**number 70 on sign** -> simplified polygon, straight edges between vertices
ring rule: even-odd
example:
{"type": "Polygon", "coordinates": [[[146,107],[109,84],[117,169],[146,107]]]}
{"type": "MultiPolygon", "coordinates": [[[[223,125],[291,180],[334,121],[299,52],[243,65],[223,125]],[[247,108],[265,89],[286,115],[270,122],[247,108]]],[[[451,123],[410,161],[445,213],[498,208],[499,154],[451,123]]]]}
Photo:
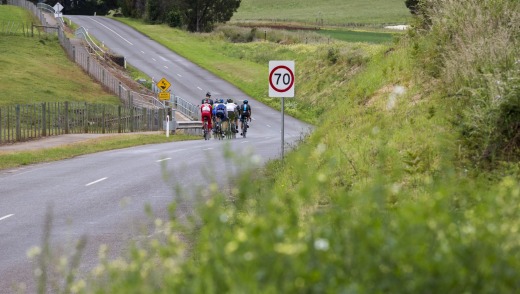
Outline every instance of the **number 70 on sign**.
{"type": "Polygon", "coordinates": [[[294,86],[295,82],[294,67],[294,61],[269,61],[269,97],[294,97],[294,86]]]}

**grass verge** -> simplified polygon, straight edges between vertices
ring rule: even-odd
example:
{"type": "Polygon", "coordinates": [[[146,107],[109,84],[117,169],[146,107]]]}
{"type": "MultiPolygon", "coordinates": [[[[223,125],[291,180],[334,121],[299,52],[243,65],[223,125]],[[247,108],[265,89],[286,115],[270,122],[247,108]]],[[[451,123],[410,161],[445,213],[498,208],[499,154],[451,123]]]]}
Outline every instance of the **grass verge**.
{"type": "Polygon", "coordinates": [[[88,140],[81,142],[58,147],[38,150],[34,151],[0,152],[0,169],[13,168],[33,164],[60,160],[72,158],[77,156],[99,152],[130,147],[149,144],[167,143],[188,140],[195,140],[201,137],[185,135],[174,135],[167,138],[164,134],[119,134],[100,138],[88,140]]]}

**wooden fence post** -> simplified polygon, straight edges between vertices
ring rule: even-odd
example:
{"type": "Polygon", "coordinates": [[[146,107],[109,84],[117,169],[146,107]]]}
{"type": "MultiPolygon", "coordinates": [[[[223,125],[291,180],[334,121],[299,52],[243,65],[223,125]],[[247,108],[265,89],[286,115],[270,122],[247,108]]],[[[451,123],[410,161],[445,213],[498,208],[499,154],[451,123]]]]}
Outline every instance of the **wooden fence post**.
{"type": "Polygon", "coordinates": [[[43,137],[47,136],[46,123],[46,102],[42,103],[42,135],[43,137]]]}
{"type": "Polygon", "coordinates": [[[88,105],[85,101],[85,108],[83,114],[83,120],[84,132],[87,133],[88,133],[89,122],[88,121],[88,105]]]}
{"type": "Polygon", "coordinates": [[[118,133],[122,133],[122,129],[121,120],[122,119],[121,114],[121,105],[119,105],[118,108],[118,133]]]}
{"type": "Polygon", "coordinates": [[[69,134],[69,104],[67,100],[65,103],[65,134],[69,134]]]}
{"type": "Polygon", "coordinates": [[[119,82],[118,91],[118,96],[121,100],[122,99],[122,95],[121,91],[122,87],[121,82],[119,82]]]}
{"type": "Polygon", "coordinates": [[[134,107],[132,106],[130,106],[130,132],[134,132],[134,107]]]}
{"type": "Polygon", "coordinates": [[[20,105],[17,104],[16,107],[16,141],[21,141],[21,133],[20,116],[20,105]]]}
{"type": "Polygon", "coordinates": [[[106,127],[105,129],[106,121],[106,116],[105,105],[103,105],[102,114],[102,133],[105,134],[106,132],[106,127]]]}

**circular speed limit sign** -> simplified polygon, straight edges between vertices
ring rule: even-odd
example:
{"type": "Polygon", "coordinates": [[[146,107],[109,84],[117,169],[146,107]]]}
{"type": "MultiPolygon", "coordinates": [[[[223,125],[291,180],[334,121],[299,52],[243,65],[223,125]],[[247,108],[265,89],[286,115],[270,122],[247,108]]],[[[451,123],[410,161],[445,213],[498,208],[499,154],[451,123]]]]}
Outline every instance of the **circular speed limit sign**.
{"type": "Polygon", "coordinates": [[[294,97],[294,85],[295,81],[294,70],[294,61],[269,61],[269,97],[294,97]]]}

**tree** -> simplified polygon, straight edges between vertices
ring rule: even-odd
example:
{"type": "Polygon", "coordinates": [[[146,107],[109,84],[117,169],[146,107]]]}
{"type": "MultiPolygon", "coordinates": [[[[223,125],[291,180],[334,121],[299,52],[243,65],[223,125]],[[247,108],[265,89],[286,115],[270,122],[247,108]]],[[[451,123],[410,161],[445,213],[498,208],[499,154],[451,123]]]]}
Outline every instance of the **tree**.
{"type": "Polygon", "coordinates": [[[146,3],[145,10],[145,14],[144,18],[151,23],[155,23],[156,22],[160,19],[161,15],[161,9],[160,5],[159,0],[147,0],[146,3]]]}
{"type": "Polygon", "coordinates": [[[415,15],[418,14],[419,6],[419,4],[420,0],[405,0],[405,4],[408,9],[409,9],[411,13],[415,15]]]}
{"type": "Polygon", "coordinates": [[[200,32],[211,31],[215,23],[228,21],[240,6],[241,0],[178,0],[179,5],[179,9],[183,14],[183,21],[189,31],[196,32],[200,32]]]}

